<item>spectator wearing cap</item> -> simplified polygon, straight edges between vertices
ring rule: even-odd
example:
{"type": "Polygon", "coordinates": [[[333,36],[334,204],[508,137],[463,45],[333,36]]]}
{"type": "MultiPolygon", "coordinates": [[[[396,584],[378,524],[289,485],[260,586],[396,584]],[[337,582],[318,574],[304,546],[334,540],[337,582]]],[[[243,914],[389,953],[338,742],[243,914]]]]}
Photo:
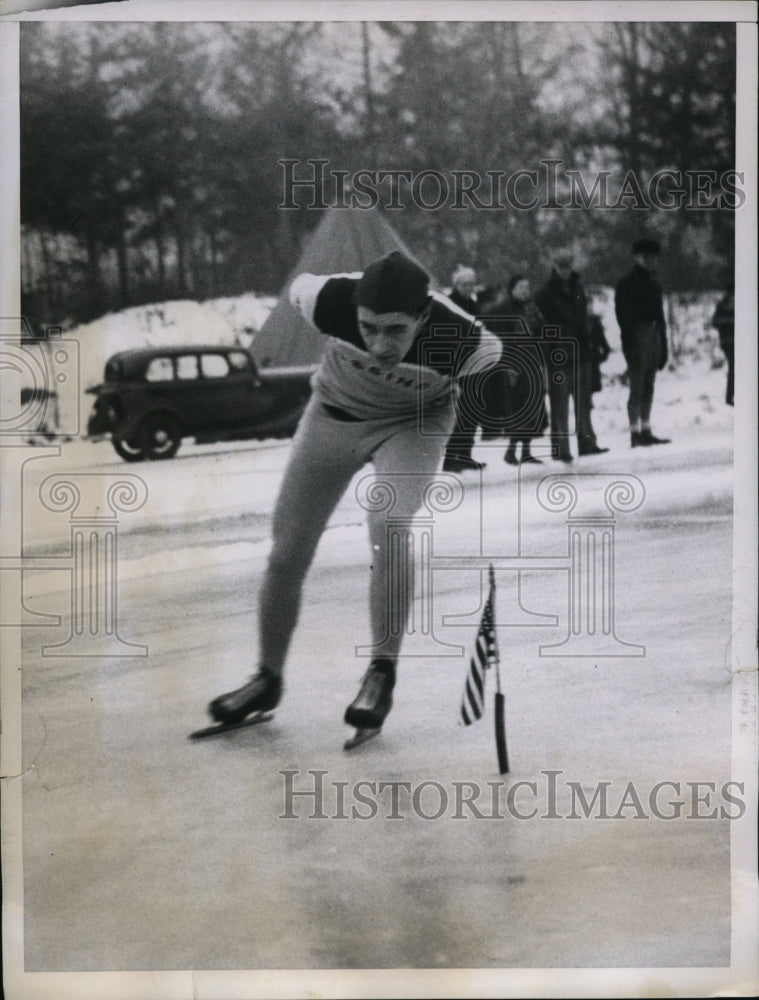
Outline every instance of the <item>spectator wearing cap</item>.
{"type": "Polygon", "coordinates": [[[397,250],[371,263],[363,273],[322,276],[300,274],[291,285],[290,300],[317,332],[327,338],[325,357],[313,380],[312,396],[299,424],[273,513],[271,551],[259,594],[259,655],[256,674],[240,688],[216,698],[208,708],[215,720],[224,723],[237,723],[253,712],[274,708],[280,699],[286,654],[298,617],[304,580],[329,519],[356,474],[370,463],[376,472],[376,496],[393,498],[390,513],[382,503],[368,513],[371,567],[369,585],[369,617],[375,655],[358,696],[345,715],[348,724],[378,728],[390,707],[396,666],[413,594],[407,580],[413,579],[413,564],[403,572],[390,573],[397,555],[388,531],[389,524],[406,523],[422,507],[426,494],[436,478],[454,420],[453,383],[464,372],[474,373],[497,363],[501,348],[496,337],[442,296],[430,295],[428,275],[418,264],[397,250]]]}
{"type": "Polygon", "coordinates": [[[535,302],[548,325],[559,327],[559,339],[569,341],[564,349],[560,343],[546,341],[545,350],[550,408],[550,421],[553,455],[560,461],[571,462],[569,419],[569,399],[573,399],[579,456],[605,453],[608,449],[598,445],[591,417],[592,404],[593,358],[589,335],[587,299],[580,276],[574,268],[574,256],[570,250],[562,249],[553,254],[552,271],[549,279],[536,294],[535,302]]]}
{"type": "MultiPolygon", "coordinates": [[[[463,471],[483,468],[484,464],[473,459],[472,452],[480,416],[475,380],[463,376],[459,381],[456,411],[456,422],[447,446],[444,461],[444,470],[458,473],[463,471]]],[[[477,278],[475,270],[471,267],[459,264],[452,275],[452,289],[448,298],[472,320],[478,314],[479,306],[476,290],[477,278]]]]}
{"type": "Polygon", "coordinates": [[[615,311],[621,334],[621,344],[628,371],[629,393],[627,406],[632,447],[657,445],[669,443],[669,439],[659,438],[652,433],[650,420],[657,372],[666,366],[668,358],[666,323],[664,315],[662,289],[655,275],[658,257],[662,249],[656,239],[642,238],[633,243],[634,267],[617,283],[615,295],[615,311]]]}

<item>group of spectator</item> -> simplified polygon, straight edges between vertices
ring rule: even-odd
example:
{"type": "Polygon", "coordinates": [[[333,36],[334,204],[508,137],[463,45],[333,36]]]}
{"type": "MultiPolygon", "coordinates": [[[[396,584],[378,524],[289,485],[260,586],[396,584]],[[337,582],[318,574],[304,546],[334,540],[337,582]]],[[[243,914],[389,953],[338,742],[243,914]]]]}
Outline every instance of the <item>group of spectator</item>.
{"type": "MultiPolygon", "coordinates": [[[[574,461],[570,441],[576,435],[578,456],[599,455],[609,450],[598,443],[592,420],[593,394],[601,390],[600,366],[611,353],[600,317],[592,312],[571,250],[561,248],[553,254],[550,276],[533,296],[528,276],[515,273],[504,290],[478,299],[476,273],[471,267],[459,266],[453,274],[450,300],[498,336],[504,348],[499,365],[483,378],[474,374],[460,379],[456,423],[446,451],[444,469],[456,472],[483,467],[471,456],[477,430],[480,426],[482,440],[508,438],[504,460],[510,464],[541,461],[531,451],[531,443],[550,427],[551,457],[566,464],[574,461]],[[570,398],[574,414],[574,429],[570,424],[570,398]]],[[[615,286],[615,308],[629,383],[628,412],[631,448],[670,443],[668,439],[654,435],[650,423],[656,375],[669,361],[662,290],[655,273],[661,248],[655,239],[643,238],[633,243],[633,267],[615,286]]],[[[728,402],[732,405],[732,298],[724,297],[711,323],[719,328],[722,346],[728,358],[728,402]]]]}

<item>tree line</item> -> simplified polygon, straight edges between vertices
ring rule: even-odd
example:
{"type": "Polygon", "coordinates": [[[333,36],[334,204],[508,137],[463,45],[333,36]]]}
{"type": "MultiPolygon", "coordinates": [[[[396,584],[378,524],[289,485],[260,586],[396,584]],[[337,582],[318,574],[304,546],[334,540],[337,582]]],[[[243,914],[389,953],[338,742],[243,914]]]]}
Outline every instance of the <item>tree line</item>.
{"type": "Polygon", "coordinates": [[[543,275],[551,249],[569,243],[578,251],[588,283],[612,283],[629,263],[629,242],[643,232],[655,232],[666,246],[661,276],[670,288],[719,287],[732,272],[734,212],[743,198],[735,168],[735,27],[711,23],[621,23],[574,27],[511,22],[315,23],[27,23],[20,25],[22,290],[24,312],[37,324],[84,321],[116,308],[179,297],[202,299],[251,291],[276,294],[327,204],[356,202],[360,177],[369,202],[373,192],[402,238],[444,282],[457,262],[471,263],[487,284],[502,284],[514,270],[543,275]],[[314,186],[296,185],[287,193],[287,180],[312,177],[319,161],[327,181],[314,208],[314,186]]]}

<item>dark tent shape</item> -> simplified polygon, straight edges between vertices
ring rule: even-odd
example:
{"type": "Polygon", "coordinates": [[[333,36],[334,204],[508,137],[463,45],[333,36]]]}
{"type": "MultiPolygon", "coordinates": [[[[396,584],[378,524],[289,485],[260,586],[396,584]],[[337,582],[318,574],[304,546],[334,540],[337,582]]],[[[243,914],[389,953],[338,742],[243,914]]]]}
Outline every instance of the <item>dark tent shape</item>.
{"type": "Polygon", "coordinates": [[[288,276],[278,302],[253,340],[251,351],[259,367],[286,367],[314,364],[320,362],[328,340],[312,329],[289,302],[289,288],[295,277],[303,272],[319,275],[360,272],[372,261],[395,249],[399,249],[424,266],[406,246],[387,220],[376,210],[344,209],[333,208],[326,211],[315,231],[308,238],[299,260],[288,276]]]}

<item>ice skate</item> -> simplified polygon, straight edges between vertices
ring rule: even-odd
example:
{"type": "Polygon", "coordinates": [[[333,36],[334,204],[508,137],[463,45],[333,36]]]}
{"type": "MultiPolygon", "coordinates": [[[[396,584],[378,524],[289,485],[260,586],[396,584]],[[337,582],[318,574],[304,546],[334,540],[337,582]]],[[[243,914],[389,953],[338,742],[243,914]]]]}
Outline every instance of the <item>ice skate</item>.
{"type": "Polygon", "coordinates": [[[217,697],[208,705],[208,711],[216,724],[191,734],[191,738],[199,739],[235,729],[254,725],[268,721],[272,718],[271,710],[275,708],[281,698],[282,688],[281,679],[265,671],[260,671],[240,688],[217,697]]]}
{"type": "Polygon", "coordinates": [[[347,724],[355,727],[356,731],[353,737],[346,741],[344,749],[349,750],[379,734],[384,721],[392,706],[392,693],[395,682],[394,671],[382,665],[372,664],[364,676],[358,695],[346,710],[344,719],[347,724]]]}
{"type": "Polygon", "coordinates": [[[352,737],[346,740],[343,745],[344,751],[350,751],[377,736],[381,733],[381,728],[368,728],[362,727],[356,729],[352,737]]]}

